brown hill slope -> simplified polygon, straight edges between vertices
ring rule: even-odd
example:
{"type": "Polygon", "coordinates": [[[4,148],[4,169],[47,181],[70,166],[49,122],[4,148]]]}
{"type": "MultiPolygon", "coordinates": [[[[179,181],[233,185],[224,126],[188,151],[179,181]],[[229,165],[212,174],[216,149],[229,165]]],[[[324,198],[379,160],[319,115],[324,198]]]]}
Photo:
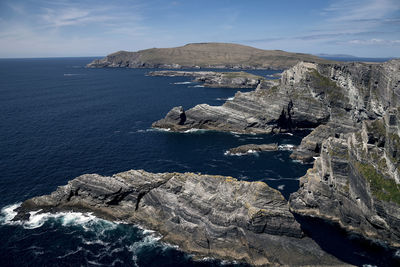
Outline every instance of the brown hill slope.
{"type": "Polygon", "coordinates": [[[291,53],[279,50],[264,50],[238,44],[222,43],[194,43],[179,47],[171,48],[155,48],[143,50],[135,52],[120,51],[109,55],[102,59],[94,61],[87,65],[89,67],[109,67],[154,68],[180,68],[184,67],[197,68],[221,68],[252,69],[256,68],[263,69],[285,69],[290,67],[301,61],[305,61],[319,63],[327,62],[329,61],[312,55],[299,53],[291,53]]]}

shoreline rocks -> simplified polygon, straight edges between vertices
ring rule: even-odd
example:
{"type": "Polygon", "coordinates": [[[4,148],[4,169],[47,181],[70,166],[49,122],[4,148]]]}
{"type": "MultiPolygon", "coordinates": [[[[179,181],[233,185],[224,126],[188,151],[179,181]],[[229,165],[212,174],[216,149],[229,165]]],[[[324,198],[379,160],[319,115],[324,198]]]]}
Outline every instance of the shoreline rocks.
{"type": "Polygon", "coordinates": [[[153,76],[174,77],[178,76],[187,77],[193,77],[195,82],[202,82],[205,87],[222,88],[256,88],[264,79],[263,77],[255,75],[245,72],[223,72],[201,71],[152,71],[146,75],[153,76]]]}
{"type": "Polygon", "coordinates": [[[290,212],[287,202],[279,191],[271,188],[263,182],[251,182],[239,181],[231,177],[204,175],[189,173],[150,173],[140,170],[131,170],[108,177],[92,174],[82,175],[72,180],[49,195],[37,197],[25,201],[17,211],[16,220],[26,219],[31,211],[52,212],[74,210],[91,212],[100,217],[111,220],[117,220],[141,225],[161,233],[164,241],[177,245],[184,251],[204,257],[213,257],[246,262],[253,265],[293,265],[340,264],[339,260],[321,250],[315,242],[304,236],[300,226],[290,212]]]}
{"type": "Polygon", "coordinates": [[[252,153],[268,151],[277,151],[278,149],[279,148],[277,143],[272,143],[274,144],[249,144],[243,145],[233,148],[232,148],[227,151],[226,152],[227,155],[242,155],[252,153]]]}

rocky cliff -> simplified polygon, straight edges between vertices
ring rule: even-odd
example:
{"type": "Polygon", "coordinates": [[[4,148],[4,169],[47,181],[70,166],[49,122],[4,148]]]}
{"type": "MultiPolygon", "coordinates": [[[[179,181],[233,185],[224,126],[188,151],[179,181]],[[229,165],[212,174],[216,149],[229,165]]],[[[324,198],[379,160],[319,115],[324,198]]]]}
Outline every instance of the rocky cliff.
{"type": "Polygon", "coordinates": [[[31,211],[50,212],[69,210],[89,211],[104,218],[138,224],[157,231],[163,235],[163,240],[177,245],[183,250],[204,257],[216,257],[224,259],[242,261],[256,265],[288,265],[292,266],[317,265],[332,265],[340,263],[337,259],[322,251],[314,241],[304,236],[300,226],[289,210],[288,203],[278,191],[261,182],[249,182],[239,181],[231,177],[203,175],[191,173],[161,173],[157,174],[132,170],[108,177],[92,174],[83,175],[72,180],[66,185],[60,187],[50,195],[33,198],[24,202],[18,212],[16,219],[25,219],[31,211]]]}
{"type": "Polygon", "coordinates": [[[221,106],[198,105],[191,109],[185,111],[180,107],[174,108],[167,114],[165,118],[154,123],[152,127],[165,128],[175,131],[182,131],[195,128],[246,133],[267,133],[279,131],[294,131],[298,129],[316,128],[310,135],[306,137],[298,148],[293,154],[293,158],[305,161],[311,161],[319,154],[322,141],[331,136],[349,133],[361,127],[361,121],[382,117],[387,109],[398,105],[398,98],[400,75],[399,69],[400,60],[394,60],[381,64],[352,63],[332,64],[315,64],[302,62],[284,72],[278,84],[267,80],[262,81],[255,91],[246,93],[238,92],[232,101],[228,101],[221,106]]]}
{"type": "Polygon", "coordinates": [[[347,230],[356,232],[370,238],[382,240],[393,246],[400,247],[400,191],[399,168],[400,158],[399,115],[396,109],[387,112],[384,118],[371,121],[363,121],[361,129],[345,136],[337,137],[330,137],[322,143],[320,156],[316,160],[314,165],[300,181],[300,189],[291,195],[290,202],[292,211],[302,215],[318,217],[337,222],[347,230]]]}
{"type": "Polygon", "coordinates": [[[199,105],[186,111],[179,107],[171,110],[164,119],[154,123],[152,127],[162,127],[177,131],[195,128],[248,133],[266,133],[280,131],[292,131],[303,128],[313,128],[312,132],[304,138],[292,155],[294,159],[311,162],[316,158],[314,166],[301,181],[299,191],[291,196],[291,210],[302,215],[317,217],[337,222],[345,229],[359,233],[366,237],[383,241],[393,246],[399,246],[400,193],[398,168],[400,145],[398,116],[400,85],[400,60],[392,60],[381,64],[352,63],[326,64],[300,63],[284,72],[278,84],[274,85],[263,82],[252,92],[236,94],[234,99],[220,106],[199,105]]]}
{"type": "Polygon", "coordinates": [[[181,47],[169,48],[155,48],[143,50],[135,52],[120,51],[109,55],[102,59],[93,61],[86,66],[94,68],[105,67],[153,68],[209,68],[252,69],[286,69],[294,65],[300,61],[316,62],[321,63],[330,61],[312,55],[297,53],[291,53],[279,50],[264,50],[242,45],[225,43],[193,43],[181,47]]]}

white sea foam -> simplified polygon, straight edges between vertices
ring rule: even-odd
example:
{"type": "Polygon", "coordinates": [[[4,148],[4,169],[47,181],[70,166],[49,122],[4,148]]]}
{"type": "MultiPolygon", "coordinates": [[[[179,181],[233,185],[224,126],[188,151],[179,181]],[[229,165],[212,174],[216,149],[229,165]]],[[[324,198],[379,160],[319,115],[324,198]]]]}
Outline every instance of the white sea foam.
{"type": "Polygon", "coordinates": [[[281,134],[286,135],[293,136],[293,133],[283,133],[281,134]]]}
{"type": "MultiPolygon", "coordinates": [[[[149,131],[147,132],[154,131],[169,132],[172,130],[169,128],[152,128],[150,129],[145,130],[146,132],[149,131]]],[[[140,131],[139,129],[138,131],[140,131]]]]}
{"type": "Polygon", "coordinates": [[[17,214],[17,212],[15,211],[19,206],[20,208],[21,203],[17,203],[15,204],[9,205],[2,208],[0,214],[0,223],[3,224],[14,224],[14,222],[12,221],[17,214]]]}
{"type": "Polygon", "coordinates": [[[216,98],[216,100],[225,101],[231,101],[235,98],[233,97],[229,97],[227,98],[216,98]]]}
{"type": "Polygon", "coordinates": [[[3,224],[14,225],[20,225],[26,229],[34,229],[42,227],[47,220],[51,219],[55,219],[60,220],[62,225],[65,226],[80,225],[86,231],[90,231],[93,227],[94,224],[96,224],[96,229],[100,228],[99,230],[103,231],[115,228],[117,224],[96,217],[92,213],[70,212],[45,213],[42,213],[41,210],[33,211],[29,212],[30,216],[28,220],[24,221],[12,221],[17,214],[16,209],[20,207],[21,203],[11,205],[7,206],[1,209],[1,221],[3,224]]]}
{"type": "Polygon", "coordinates": [[[202,88],[206,86],[203,85],[196,85],[192,87],[198,88],[202,88]]]}
{"type": "Polygon", "coordinates": [[[284,190],[285,186],[286,185],[281,184],[283,185],[279,185],[278,188],[280,190],[284,190]]]}
{"type": "Polygon", "coordinates": [[[208,130],[202,129],[193,128],[188,130],[187,130],[182,133],[203,133],[207,131],[208,130]]]}
{"type": "Polygon", "coordinates": [[[281,150],[288,150],[290,151],[294,149],[295,145],[289,144],[282,144],[278,146],[278,149],[281,150]]]}
{"type": "Polygon", "coordinates": [[[188,81],[184,81],[186,82],[176,82],[172,84],[179,85],[192,84],[192,82],[188,81]]]}
{"type": "Polygon", "coordinates": [[[251,154],[257,156],[259,155],[257,151],[251,149],[246,152],[244,153],[232,153],[228,150],[224,152],[224,155],[227,156],[240,156],[249,155],[251,154]]]}

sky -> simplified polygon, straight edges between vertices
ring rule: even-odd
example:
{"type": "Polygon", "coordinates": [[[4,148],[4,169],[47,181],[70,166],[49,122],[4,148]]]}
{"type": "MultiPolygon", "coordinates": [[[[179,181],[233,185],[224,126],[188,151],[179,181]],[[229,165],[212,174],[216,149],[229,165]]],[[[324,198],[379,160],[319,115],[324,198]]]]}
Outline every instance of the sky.
{"type": "Polygon", "coordinates": [[[400,57],[400,0],[273,0],[210,0],[86,0],[74,1],[56,0],[0,0],[0,58],[95,56],[103,56],[119,50],[134,51],[156,47],[171,47],[200,42],[225,42],[242,44],[264,49],[274,49],[315,54],[344,54],[362,57],[400,57]]]}

